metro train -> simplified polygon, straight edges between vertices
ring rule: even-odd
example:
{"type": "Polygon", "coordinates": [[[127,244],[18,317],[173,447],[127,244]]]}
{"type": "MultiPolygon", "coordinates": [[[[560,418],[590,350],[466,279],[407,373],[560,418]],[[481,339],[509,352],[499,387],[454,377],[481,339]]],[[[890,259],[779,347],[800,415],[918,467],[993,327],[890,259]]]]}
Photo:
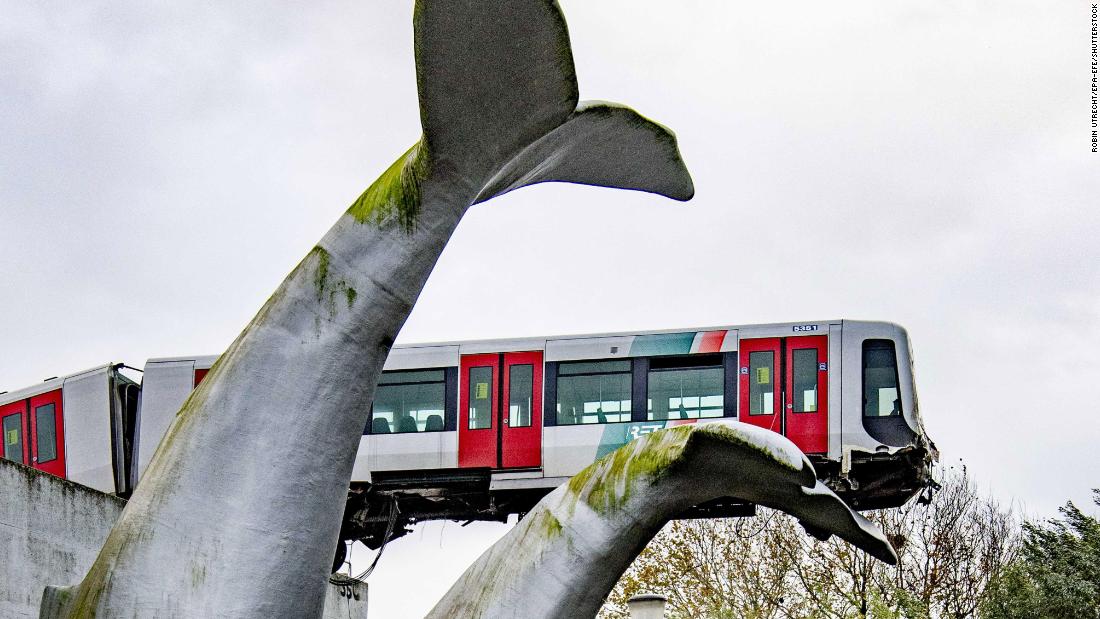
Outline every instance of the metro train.
{"type": "MultiPolygon", "coordinates": [[[[408,531],[408,526],[423,519],[498,520],[527,512],[540,498],[591,463],[641,435],[671,426],[723,419],[760,426],[784,435],[810,457],[820,478],[857,510],[899,506],[932,485],[931,465],[939,455],[925,432],[914,387],[911,345],[904,328],[885,322],[835,320],[698,329],[395,346],[386,360],[356,458],[341,538],[357,539],[374,548],[408,531]]],[[[217,359],[216,355],[150,359],[139,384],[123,375],[115,363],[0,396],[5,458],[126,498],[133,490],[176,412],[217,359]]],[[[684,517],[736,516],[754,514],[754,506],[731,497],[692,508],[684,517]]],[[[286,428],[287,448],[294,449],[294,428],[286,428]]]]}

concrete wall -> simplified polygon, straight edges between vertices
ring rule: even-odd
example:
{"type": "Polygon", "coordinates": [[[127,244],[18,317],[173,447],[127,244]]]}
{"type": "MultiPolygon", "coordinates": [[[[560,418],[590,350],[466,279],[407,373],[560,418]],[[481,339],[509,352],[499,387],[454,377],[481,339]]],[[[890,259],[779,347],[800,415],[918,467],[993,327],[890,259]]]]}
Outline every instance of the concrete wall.
{"type": "Polygon", "coordinates": [[[95,558],[113,523],[122,511],[124,502],[112,496],[0,459],[0,617],[37,617],[43,587],[47,584],[66,585],[80,580],[95,558]]]}
{"type": "MultiPolygon", "coordinates": [[[[66,585],[78,582],[92,563],[124,505],[121,499],[0,459],[0,618],[38,618],[42,591],[45,584],[66,585]]],[[[324,619],[367,619],[367,585],[355,581],[340,587],[330,585],[326,597],[324,619]]]]}

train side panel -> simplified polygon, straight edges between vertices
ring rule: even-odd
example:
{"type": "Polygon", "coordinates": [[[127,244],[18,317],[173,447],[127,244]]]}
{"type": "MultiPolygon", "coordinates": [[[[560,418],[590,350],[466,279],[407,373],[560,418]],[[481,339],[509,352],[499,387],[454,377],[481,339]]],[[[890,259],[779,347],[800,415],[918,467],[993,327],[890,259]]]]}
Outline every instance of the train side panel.
{"type": "Polygon", "coordinates": [[[115,472],[112,460],[112,439],[109,367],[103,367],[86,373],[67,378],[63,385],[66,477],[74,482],[106,492],[116,492],[115,472]]]}
{"type": "Polygon", "coordinates": [[[831,323],[829,327],[829,388],[828,401],[830,414],[828,428],[828,452],[827,456],[830,460],[839,461],[842,453],[844,427],[844,402],[843,377],[845,370],[843,354],[843,324],[831,323]]]}
{"type": "Polygon", "coordinates": [[[571,477],[592,463],[643,435],[673,426],[723,421],[727,422],[737,420],[733,418],[697,419],[652,421],[548,427],[544,429],[544,477],[571,477]]]}
{"type": "MultiPolygon", "coordinates": [[[[433,344],[394,348],[387,359],[359,445],[351,479],[376,497],[396,492],[413,521],[460,514],[473,519],[499,519],[510,513],[525,513],[539,496],[600,458],[644,434],[675,425],[734,420],[769,427],[786,435],[810,456],[821,479],[859,510],[902,505],[929,483],[929,465],[938,457],[923,428],[913,381],[912,351],[906,331],[895,324],[863,321],[820,321],[691,330],[433,344]],[[494,441],[489,447],[467,439],[473,430],[494,441]],[[463,450],[481,449],[481,459],[463,459],[463,450]]],[[[5,454],[39,469],[103,491],[127,496],[184,402],[218,357],[200,356],[149,360],[140,388],[111,364],[0,396],[5,454]],[[31,462],[37,452],[47,461],[31,462]]],[[[736,505],[705,508],[701,514],[745,515],[736,505]]]]}
{"type": "MultiPolygon", "coordinates": [[[[906,332],[895,324],[859,321],[821,321],[816,323],[761,325],[705,331],[673,331],[632,335],[621,334],[431,345],[394,348],[385,365],[386,372],[414,371],[432,369],[458,373],[465,356],[543,350],[545,364],[594,360],[641,359],[645,369],[656,359],[672,360],[697,354],[725,354],[739,351],[740,341],[765,339],[798,344],[801,337],[829,336],[820,358],[827,395],[822,393],[828,412],[820,456],[836,463],[852,452],[891,453],[914,443],[922,429],[912,383],[911,356],[906,332]],[[896,376],[892,387],[874,386],[880,394],[897,393],[899,413],[891,416],[886,402],[891,396],[883,395],[880,418],[866,419],[864,402],[865,346],[883,346],[889,342],[891,356],[896,357],[896,376]]],[[[371,481],[371,472],[448,470],[459,468],[460,437],[450,410],[446,430],[399,431],[395,423],[388,433],[376,434],[365,428],[353,472],[353,481],[371,481]]],[[[641,422],[636,414],[631,422],[559,425],[550,417],[542,431],[542,460],[532,475],[549,478],[565,478],[640,435],[675,423],[691,423],[695,420],[641,422]]],[[[195,383],[196,372],[211,365],[215,357],[151,360],[148,366],[143,388],[139,459],[141,471],[147,466],[156,445],[195,383]]],[[[747,413],[746,403],[739,402],[739,388],[725,393],[739,420],[747,413]]],[[[549,376],[541,387],[543,398],[551,397],[549,376]]],[[[448,406],[453,407],[458,399],[449,385],[448,406]]],[[[743,360],[739,361],[738,374],[746,374],[743,360]]]]}
{"type": "Polygon", "coordinates": [[[458,468],[458,455],[457,432],[451,431],[378,435],[369,435],[362,437],[353,480],[369,480],[370,471],[416,470],[458,468]]]}
{"type": "Polygon", "coordinates": [[[142,393],[137,452],[138,469],[137,474],[140,479],[152,458],[157,447],[180,408],[195,386],[195,370],[196,364],[194,359],[172,359],[170,360],[151,360],[146,364],[142,384],[142,393]]]}
{"type": "MultiPolygon", "coordinates": [[[[353,469],[352,479],[356,481],[371,481],[371,471],[416,470],[428,470],[456,468],[458,457],[457,431],[378,434],[369,434],[364,431],[353,469]]],[[[425,368],[458,368],[461,348],[457,345],[427,345],[393,349],[384,364],[384,371],[418,370],[425,368]]]]}
{"type": "Polygon", "coordinates": [[[596,460],[601,441],[608,428],[626,426],[631,424],[610,424],[594,425],[559,426],[544,428],[544,476],[549,477],[570,477],[596,460]]]}

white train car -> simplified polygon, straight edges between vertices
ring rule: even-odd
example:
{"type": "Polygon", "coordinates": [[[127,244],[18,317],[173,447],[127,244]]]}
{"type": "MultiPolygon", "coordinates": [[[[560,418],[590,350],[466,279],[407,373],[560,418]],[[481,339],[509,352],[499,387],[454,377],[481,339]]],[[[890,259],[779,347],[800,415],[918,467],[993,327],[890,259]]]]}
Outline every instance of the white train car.
{"type": "Polygon", "coordinates": [[[137,471],[132,467],[140,394],[140,386],[119,372],[120,365],[108,364],[66,376],[51,378],[38,385],[12,392],[0,392],[0,423],[3,433],[3,457],[98,490],[128,497],[137,481],[137,471]]]}
{"type": "MultiPolygon", "coordinates": [[[[398,346],[391,351],[375,394],[353,472],[353,500],[345,535],[378,544],[395,505],[403,524],[425,519],[503,519],[512,513],[524,513],[546,493],[595,460],[643,434],[668,426],[731,418],[784,434],[812,459],[820,476],[857,509],[899,506],[927,486],[935,451],[923,428],[914,387],[910,343],[904,328],[884,322],[840,320],[682,330],[398,346]]],[[[150,360],[145,369],[140,445],[149,445],[161,436],[184,400],[217,359],[214,355],[150,360]]],[[[752,507],[732,500],[698,508],[697,515],[738,515],[752,512],[752,507]]],[[[143,471],[151,452],[140,449],[139,468],[143,471]]]]}
{"type": "MultiPolygon", "coordinates": [[[[925,433],[914,388],[911,347],[905,330],[891,323],[838,320],[682,330],[398,346],[391,351],[378,385],[356,459],[342,537],[375,546],[406,531],[405,525],[424,519],[499,520],[528,511],[538,499],[592,462],[643,434],[674,425],[733,419],[784,434],[812,459],[819,476],[856,509],[898,506],[931,484],[930,466],[937,452],[925,433]]],[[[129,494],[182,403],[218,358],[213,355],[151,359],[145,366],[138,409],[137,386],[107,366],[0,397],[5,434],[5,456],[106,491],[129,494]],[[51,401],[58,445],[53,459],[43,463],[48,431],[51,401]]],[[[732,498],[696,507],[687,517],[752,514],[753,506],[732,498]]]]}

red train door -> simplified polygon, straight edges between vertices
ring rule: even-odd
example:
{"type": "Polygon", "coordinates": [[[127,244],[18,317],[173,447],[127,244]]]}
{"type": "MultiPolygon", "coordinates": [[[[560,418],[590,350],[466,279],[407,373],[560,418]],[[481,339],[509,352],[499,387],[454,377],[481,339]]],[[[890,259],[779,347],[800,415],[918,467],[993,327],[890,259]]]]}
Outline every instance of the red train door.
{"type": "Polygon", "coordinates": [[[30,406],[30,445],[31,465],[38,470],[64,478],[65,474],[64,430],[62,400],[62,391],[60,389],[33,397],[29,400],[30,406]]]}
{"type": "Polygon", "coordinates": [[[458,429],[459,451],[458,464],[462,467],[516,468],[537,467],[541,465],[541,436],[542,432],[541,407],[542,352],[517,353],[467,355],[462,357],[460,365],[460,395],[458,429]]]}
{"type": "Polygon", "coordinates": [[[782,432],[780,411],[782,403],[782,394],[780,376],[777,370],[781,365],[781,340],[777,338],[763,338],[740,340],[739,389],[739,399],[742,404],[739,413],[740,421],[777,432],[782,432]]]}
{"type": "Polygon", "coordinates": [[[496,354],[463,355],[460,365],[460,396],[458,429],[459,453],[458,463],[460,467],[497,467],[497,459],[499,423],[495,423],[498,416],[498,391],[500,355],[496,354]]]}
{"type": "Polygon", "coordinates": [[[825,454],[828,448],[828,383],[827,379],[828,359],[828,336],[804,336],[786,338],[785,409],[785,422],[786,436],[806,454],[825,454]]]}
{"type": "Polygon", "coordinates": [[[29,459],[27,443],[27,432],[24,418],[26,407],[26,401],[18,401],[0,406],[0,429],[3,433],[2,440],[3,449],[0,455],[4,458],[25,465],[29,459]]]}
{"type": "Polygon", "coordinates": [[[542,410],[542,351],[504,354],[503,398],[506,406],[501,409],[502,423],[501,468],[531,468],[541,466],[542,410]]]}

